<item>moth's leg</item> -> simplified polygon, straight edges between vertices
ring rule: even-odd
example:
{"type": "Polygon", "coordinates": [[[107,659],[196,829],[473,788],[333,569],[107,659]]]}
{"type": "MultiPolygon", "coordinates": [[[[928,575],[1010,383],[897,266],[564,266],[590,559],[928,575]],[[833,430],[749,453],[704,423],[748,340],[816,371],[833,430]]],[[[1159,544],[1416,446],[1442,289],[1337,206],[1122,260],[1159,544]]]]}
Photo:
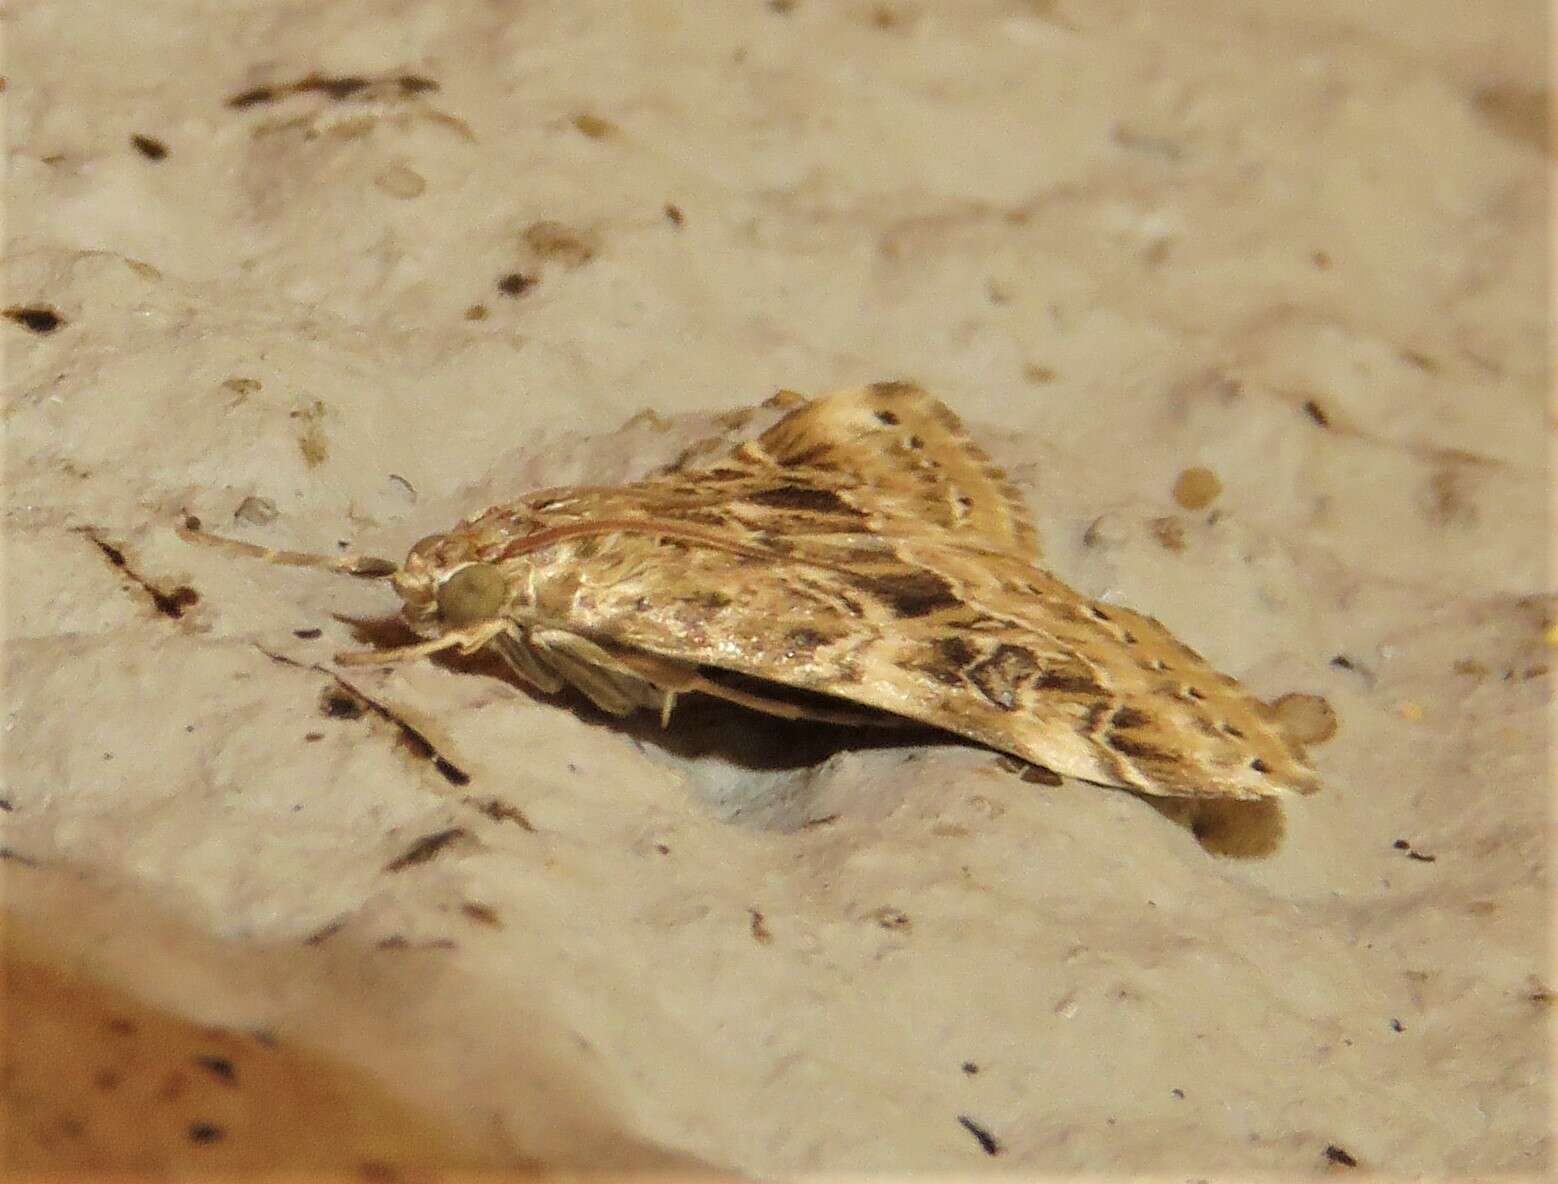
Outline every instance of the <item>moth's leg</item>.
{"type": "Polygon", "coordinates": [[[351,554],[332,556],[269,548],[223,537],[188,527],[178,527],[176,533],[185,541],[280,565],[315,568],[366,578],[380,579],[393,575],[398,569],[398,565],[386,559],[351,554]]]}
{"type": "Polygon", "coordinates": [[[449,631],[436,638],[417,644],[381,650],[349,651],[336,654],[335,661],[341,665],[354,666],[389,665],[416,660],[447,649],[458,648],[461,653],[469,655],[479,650],[512,627],[510,622],[499,619],[479,622],[463,629],[449,631]]]}
{"type": "Polygon", "coordinates": [[[653,708],[661,711],[663,717],[669,710],[665,699],[674,692],[634,669],[615,654],[579,635],[561,630],[537,630],[530,634],[531,643],[537,647],[540,657],[602,710],[621,717],[641,708],[653,708]]]}
{"type": "Polygon", "coordinates": [[[513,672],[523,681],[545,694],[557,693],[565,685],[562,679],[542,662],[515,626],[492,639],[492,648],[513,672]]]}

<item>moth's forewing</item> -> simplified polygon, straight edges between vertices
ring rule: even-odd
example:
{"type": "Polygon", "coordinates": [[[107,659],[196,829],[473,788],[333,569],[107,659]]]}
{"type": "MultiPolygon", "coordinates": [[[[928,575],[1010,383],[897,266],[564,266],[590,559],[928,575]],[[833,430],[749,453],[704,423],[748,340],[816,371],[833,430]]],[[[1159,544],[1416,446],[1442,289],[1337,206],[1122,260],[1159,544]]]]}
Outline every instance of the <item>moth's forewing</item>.
{"type": "Polygon", "coordinates": [[[834,394],[801,408],[756,441],[708,465],[613,489],[566,491],[527,504],[532,541],[559,527],[584,531],[542,546],[516,545],[511,561],[525,564],[547,624],[627,650],[833,696],[946,729],[1074,777],[1158,795],[1257,798],[1316,788],[1301,752],[1270,725],[1263,705],[1148,618],[1121,608],[1093,604],[1032,563],[1033,531],[998,470],[966,440],[951,413],[915,389],[893,385],[834,394]]]}

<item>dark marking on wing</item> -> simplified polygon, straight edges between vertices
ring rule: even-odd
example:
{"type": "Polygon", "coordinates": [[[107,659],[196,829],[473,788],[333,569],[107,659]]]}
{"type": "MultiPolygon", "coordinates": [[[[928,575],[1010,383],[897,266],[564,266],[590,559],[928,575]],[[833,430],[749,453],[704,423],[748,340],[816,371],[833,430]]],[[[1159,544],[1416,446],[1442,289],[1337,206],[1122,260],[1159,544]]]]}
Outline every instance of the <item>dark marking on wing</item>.
{"type": "Polygon", "coordinates": [[[1161,747],[1114,733],[1110,733],[1105,737],[1105,741],[1115,752],[1146,764],[1153,764],[1175,766],[1180,762],[1176,754],[1161,747]]]}
{"type": "Polygon", "coordinates": [[[963,602],[949,581],[935,573],[925,569],[901,574],[858,577],[855,582],[857,587],[881,600],[898,616],[904,618],[923,617],[938,610],[958,606],[963,602]]]}
{"type": "Polygon", "coordinates": [[[1138,728],[1148,724],[1152,721],[1146,713],[1136,708],[1125,706],[1116,710],[1111,718],[1111,727],[1118,729],[1125,729],[1138,728]]]}
{"type": "Polygon", "coordinates": [[[1015,710],[1018,705],[1018,696],[1023,686],[1039,669],[1039,664],[1031,652],[1021,647],[1002,643],[989,658],[969,670],[969,679],[986,699],[1004,710],[1015,710]]]}
{"type": "Polygon", "coordinates": [[[754,491],[747,495],[747,500],[761,505],[780,509],[806,511],[848,517],[858,521],[866,518],[863,513],[847,503],[836,493],[829,489],[813,486],[790,484],[754,491]]]}
{"type": "Polygon", "coordinates": [[[978,657],[978,650],[962,637],[954,635],[940,638],[934,643],[939,658],[945,661],[948,666],[960,672],[973,664],[978,657]]]}
{"type": "Polygon", "coordinates": [[[1109,693],[1088,674],[1074,669],[1052,668],[1041,672],[1034,682],[1035,687],[1042,690],[1094,698],[1106,697],[1109,693]]]}

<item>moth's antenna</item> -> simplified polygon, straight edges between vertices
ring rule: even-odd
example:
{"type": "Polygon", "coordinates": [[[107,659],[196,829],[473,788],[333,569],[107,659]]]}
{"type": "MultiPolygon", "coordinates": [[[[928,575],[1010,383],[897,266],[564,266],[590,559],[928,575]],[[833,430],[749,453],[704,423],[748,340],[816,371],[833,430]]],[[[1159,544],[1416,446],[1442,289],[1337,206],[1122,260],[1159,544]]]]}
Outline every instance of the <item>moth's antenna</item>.
{"type": "Polygon", "coordinates": [[[398,565],[387,559],[349,554],[338,556],[328,556],[264,547],[216,535],[188,526],[179,526],[175,532],[187,542],[208,546],[231,553],[282,565],[320,569],[367,579],[385,579],[399,572],[398,565]]]}

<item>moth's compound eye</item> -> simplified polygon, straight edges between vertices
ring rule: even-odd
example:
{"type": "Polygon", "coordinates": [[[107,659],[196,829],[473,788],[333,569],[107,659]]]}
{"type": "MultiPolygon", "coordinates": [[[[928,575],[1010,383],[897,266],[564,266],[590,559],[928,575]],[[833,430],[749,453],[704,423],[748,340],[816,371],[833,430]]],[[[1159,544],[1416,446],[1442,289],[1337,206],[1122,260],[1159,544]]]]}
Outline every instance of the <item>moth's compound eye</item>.
{"type": "Polygon", "coordinates": [[[436,596],[439,612],[444,623],[457,628],[495,617],[503,607],[507,592],[507,584],[501,572],[494,565],[477,562],[461,568],[438,586],[436,596]]]}

